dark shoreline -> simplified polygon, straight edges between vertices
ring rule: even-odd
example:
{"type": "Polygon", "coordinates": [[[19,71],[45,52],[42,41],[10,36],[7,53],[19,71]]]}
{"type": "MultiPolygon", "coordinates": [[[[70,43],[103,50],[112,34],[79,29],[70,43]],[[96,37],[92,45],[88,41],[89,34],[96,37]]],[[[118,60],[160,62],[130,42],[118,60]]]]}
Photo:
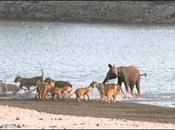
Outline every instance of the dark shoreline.
{"type": "Polygon", "coordinates": [[[175,124],[175,109],[173,108],[169,108],[150,105],[141,104],[124,102],[118,102],[114,104],[110,104],[102,102],[103,101],[93,100],[89,102],[81,102],[79,103],[72,99],[67,100],[63,101],[57,100],[59,101],[49,101],[45,102],[39,101],[33,99],[19,100],[5,100],[0,99],[0,105],[5,105],[22,108],[35,110],[41,112],[47,112],[45,113],[59,114],[67,115],[82,116],[99,117],[106,118],[125,119],[129,120],[140,121],[154,122],[163,123],[170,123],[175,124]]]}
{"type": "Polygon", "coordinates": [[[41,23],[60,23],[71,24],[69,23],[74,24],[84,24],[99,25],[106,25],[110,27],[111,26],[119,26],[128,27],[126,26],[135,27],[175,27],[175,23],[171,24],[153,24],[141,23],[137,24],[131,23],[118,23],[106,21],[107,22],[103,21],[99,21],[87,22],[82,21],[70,20],[59,21],[55,20],[50,20],[42,19],[44,20],[39,19],[41,20],[37,19],[0,19],[0,22],[26,22],[41,23]]]}
{"type": "Polygon", "coordinates": [[[133,25],[162,25],[166,26],[166,25],[170,26],[175,25],[175,10],[173,10],[175,5],[175,1],[2,1],[0,5],[0,19],[7,20],[33,21],[38,21],[43,22],[41,21],[54,22],[75,22],[82,23],[80,22],[87,23],[100,23],[126,25],[130,24],[133,25]]]}

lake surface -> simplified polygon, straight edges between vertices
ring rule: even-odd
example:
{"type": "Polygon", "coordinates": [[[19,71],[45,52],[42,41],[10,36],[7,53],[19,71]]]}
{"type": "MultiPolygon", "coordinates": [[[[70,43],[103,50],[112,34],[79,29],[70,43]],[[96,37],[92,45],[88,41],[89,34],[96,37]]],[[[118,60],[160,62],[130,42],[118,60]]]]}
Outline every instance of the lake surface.
{"type": "MultiPolygon", "coordinates": [[[[85,86],[89,85],[93,80],[100,82],[102,82],[105,77],[108,70],[108,64],[114,64],[117,66],[130,65],[134,65],[138,67],[141,73],[146,72],[148,77],[141,77],[141,88],[145,95],[143,98],[132,99],[128,101],[170,107],[175,107],[175,27],[153,26],[124,26],[118,25],[96,24],[68,23],[61,23],[51,22],[47,23],[35,22],[22,22],[0,21],[0,79],[6,82],[14,83],[14,80],[17,74],[24,77],[31,77],[41,75],[40,69],[43,69],[45,78],[49,76],[54,79],[70,81],[73,85],[74,88],[85,86]]],[[[95,93],[94,97],[98,98],[98,93],[95,93]]]]}

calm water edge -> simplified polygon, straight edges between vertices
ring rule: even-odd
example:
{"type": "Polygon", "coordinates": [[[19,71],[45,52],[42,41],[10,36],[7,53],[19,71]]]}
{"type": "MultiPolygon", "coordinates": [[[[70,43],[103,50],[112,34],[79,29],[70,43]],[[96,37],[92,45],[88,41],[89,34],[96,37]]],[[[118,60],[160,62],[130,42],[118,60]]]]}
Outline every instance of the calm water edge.
{"type": "MultiPolygon", "coordinates": [[[[14,78],[18,75],[25,77],[30,77],[38,75],[41,75],[40,69],[44,69],[44,77],[49,76],[57,80],[63,80],[70,81],[75,88],[89,85],[94,80],[100,82],[102,82],[108,70],[108,63],[117,65],[115,66],[130,65],[135,65],[140,69],[141,73],[146,72],[148,77],[141,77],[141,88],[145,95],[143,98],[131,99],[128,101],[138,103],[151,104],[169,107],[175,107],[175,27],[155,26],[122,26],[118,25],[96,24],[68,23],[64,23],[50,22],[46,23],[42,22],[24,22],[0,21],[0,79],[6,82],[14,83],[14,78]]],[[[94,98],[98,98],[98,92],[95,92],[94,98]]]]}

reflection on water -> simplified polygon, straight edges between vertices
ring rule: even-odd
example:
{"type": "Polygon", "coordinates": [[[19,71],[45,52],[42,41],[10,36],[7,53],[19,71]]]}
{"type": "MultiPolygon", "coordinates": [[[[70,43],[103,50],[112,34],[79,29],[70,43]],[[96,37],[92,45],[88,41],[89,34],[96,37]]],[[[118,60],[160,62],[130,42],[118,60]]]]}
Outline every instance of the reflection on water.
{"type": "MultiPolygon", "coordinates": [[[[49,76],[55,79],[70,81],[75,88],[89,85],[92,80],[102,82],[108,70],[107,63],[115,64],[119,66],[124,65],[136,65],[142,72],[146,72],[148,76],[141,78],[141,86],[143,91],[147,94],[146,98],[151,100],[153,103],[146,100],[142,102],[159,105],[171,103],[170,98],[165,97],[167,101],[162,100],[164,98],[158,94],[163,92],[163,94],[175,92],[175,59],[174,61],[175,48],[174,44],[175,38],[175,27],[167,27],[155,26],[147,27],[125,26],[114,25],[92,24],[58,23],[21,22],[14,22],[0,21],[0,49],[1,47],[0,56],[0,79],[7,82],[14,82],[14,78],[18,75],[25,77],[30,77],[38,75],[41,75],[40,69],[43,68],[45,77],[49,76]],[[154,97],[153,94],[157,94],[159,98],[154,97]]],[[[97,97],[98,93],[94,96],[97,97]]],[[[135,102],[141,102],[138,100],[135,102]]]]}

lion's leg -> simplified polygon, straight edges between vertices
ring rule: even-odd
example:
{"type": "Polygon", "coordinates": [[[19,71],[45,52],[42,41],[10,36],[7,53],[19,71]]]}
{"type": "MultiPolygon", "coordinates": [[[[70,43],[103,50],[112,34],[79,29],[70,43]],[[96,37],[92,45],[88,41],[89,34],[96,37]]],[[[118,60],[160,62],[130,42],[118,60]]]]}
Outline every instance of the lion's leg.
{"type": "Polygon", "coordinates": [[[113,103],[115,103],[116,95],[115,93],[113,96],[113,103]]]}
{"type": "Polygon", "coordinates": [[[86,101],[85,96],[86,95],[83,95],[84,101],[86,101]]]}
{"type": "Polygon", "coordinates": [[[87,93],[88,101],[90,101],[90,95],[88,94],[87,93]]]}
{"type": "Polygon", "coordinates": [[[108,102],[108,98],[109,98],[107,93],[105,96],[105,102],[108,102]]]}

